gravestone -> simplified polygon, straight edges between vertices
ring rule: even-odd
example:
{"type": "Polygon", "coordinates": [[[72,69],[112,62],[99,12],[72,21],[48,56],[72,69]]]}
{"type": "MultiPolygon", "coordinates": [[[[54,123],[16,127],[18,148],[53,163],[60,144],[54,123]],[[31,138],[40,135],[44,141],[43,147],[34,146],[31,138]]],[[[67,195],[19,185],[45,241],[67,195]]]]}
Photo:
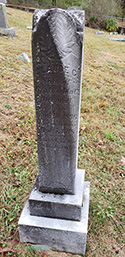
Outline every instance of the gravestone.
{"type": "Polygon", "coordinates": [[[10,36],[11,37],[15,36],[15,32],[13,28],[9,28],[8,17],[7,19],[6,5],[0,2],[0,35],[10,36]]]}
{"type": "Polygon", "coordinates": [[[22,60],[26,62],[30,62],[30,60],[27,54],[25,53],[23,53],[17,56],[18,61],[19,60],[22,60]]]}
{"type": "Polygon", "coordinates": [[[7,4],[7,0],[0,0],[0,3],[7,4]]]}
{"type": "Polygon", "coordinates": [[[9,25],[7,15],[6,8],[5,4],[4,4],[0,2],[0,28],[9,28],[9,25]]]}
{"type": "Polygon", "coordinates": [[[95,33],[98,34],[101,35],[99,34],[104,34],[104,31],[99,31],[95,33]]]}
{"type": "Polygon", "coordinates": [[[75,254],[79,253],[84,255],[86,246],[86,242],[88,221],[89,195],[89,182],[84,182],[84,171],[77,168],[80,107],[82,76],[84,29],[84,24],[85,20],[84,11],[78,8],[71,8],[66,11],[60,9],[40,10],[36,10],[33,19],[32,44],[33,67],[34,85],[36,113],[38,154],[39,173],[33,188],[19,220],[19,229],[20,241],[25,242],[47,245],[54,250],[70,252],[75,254]]]}
{"type": "Polygon", "coordinates": [[[110,38],[110,41],[123,41],[124,43],[125,39],[125,38],[110,38]]]}

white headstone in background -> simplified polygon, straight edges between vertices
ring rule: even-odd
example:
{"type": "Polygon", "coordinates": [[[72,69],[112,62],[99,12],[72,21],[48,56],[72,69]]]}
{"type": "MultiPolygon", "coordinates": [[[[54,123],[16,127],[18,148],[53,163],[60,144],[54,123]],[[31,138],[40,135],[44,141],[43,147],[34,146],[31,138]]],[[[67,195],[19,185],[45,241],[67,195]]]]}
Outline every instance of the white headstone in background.
{"type": "Polygon", "coordinates": [[[5,4],[0,2],[0,28],[9,28],[9,25],[7,15],[6,8],[5,4]]]}
{"type": "Polygon", "coordinates": [[[30,61],[30,60],[27,54],[25,53],[23,53],[18,56],[17,57],[18,60],[22,60],[29,63],[30,61]]]}
{"type": "Polygon", "coordinates": [[[9,28],[9,25],[7,15],[6,6],[5,4],[0,2],[0,35],[9,36],[9,37],[13,37],[15,36],[15,32],[13,28],[9,28]]]}
{"type": "Polygon", "coordinates": [[[7,0],[0,0],[0,3],[7,4],[7,0]]]}

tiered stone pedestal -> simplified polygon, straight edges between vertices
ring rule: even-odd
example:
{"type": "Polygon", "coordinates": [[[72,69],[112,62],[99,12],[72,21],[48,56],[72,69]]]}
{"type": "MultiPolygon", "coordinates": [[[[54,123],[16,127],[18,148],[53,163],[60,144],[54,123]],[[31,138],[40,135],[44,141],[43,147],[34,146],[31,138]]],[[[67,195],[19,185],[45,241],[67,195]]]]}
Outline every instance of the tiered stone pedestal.
{"type": "Polygon", "coordinates": [[[26,204],[21,215],[19,222],[19,230],[20,238],[21,242],[30,242],[30,243],[47,245],[53,250],[63,251],[70,252],[76,254],[85,254],[86,243],[88,220],[89,198],[89,189],[90,185],[89,182],[84,182],[84,170],[77,170],[76,177],[76,191],[75,195],[63,195],[43,193],[39,192],[35,186],[34,187],[26,204]]]}

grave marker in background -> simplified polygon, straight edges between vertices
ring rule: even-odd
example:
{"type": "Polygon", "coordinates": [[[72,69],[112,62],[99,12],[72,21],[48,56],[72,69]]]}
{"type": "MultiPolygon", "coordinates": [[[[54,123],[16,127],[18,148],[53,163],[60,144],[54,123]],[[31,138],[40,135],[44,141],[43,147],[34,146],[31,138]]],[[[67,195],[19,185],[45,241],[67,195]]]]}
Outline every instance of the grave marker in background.
{"type": "Polygon", "coordinates": [[[125,41],[125,38],[111,38],[108,40],[113,41],[125,41]]]}
{"type": "Polygon", "coordinates": [[[5,4],[4,4],[0,2],[0,28],[9,28],[9,25],[7,15],[6,8],[5,4]]]}
{"type": "Polygon", "coordinates": [[[0,0],[0,3],[7,4],[7,0],[0,0]]]}
{"type": "Polygon", "coordinates": [[[7,17],[6,6],[5,4],[0,2],[0,35],[3,35],[13,37],[15,36],[15,32],[13,28],[9,28],[8,18],[7,17]]]}
{"type": "Polygon", "coordinates": [[[77,169],[78,142],[81,90],[82,74],[83,52],[84,22],[85,22],[84,11],[78,8],[71,8],[67,11],[59,9],[43,10],[35,10],[33,21],[32,46],[33,62],[34,84],[36,111],[37,133],[39,171],[36,182],[20,218],[19,223],[19,232],[21,241],[47,245],[55,250],[85,254],[88,219],[89,195],[89,182],[84,182],[84,170],[77,169]]]}

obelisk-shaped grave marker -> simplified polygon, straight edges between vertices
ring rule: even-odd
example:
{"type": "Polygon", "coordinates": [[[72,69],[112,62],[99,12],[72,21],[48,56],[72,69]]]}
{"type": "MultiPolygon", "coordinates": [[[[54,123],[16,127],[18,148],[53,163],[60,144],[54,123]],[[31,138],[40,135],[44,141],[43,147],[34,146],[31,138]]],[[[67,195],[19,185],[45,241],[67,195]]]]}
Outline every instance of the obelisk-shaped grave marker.
{"type": "Polygon", "coordinates": [[[50,10],[35,10],[33,21],[32,46],[34,85],[36,112],[37,134],[39,172],[39,174],[26,206],[25,207],[20,219],[19,224],[20,239],[24,242],[40,243],[48,245],[53,249],[75,253],[80,253],[84,254],[85,250],[88,218],[89,194],[89,183],[84,181],[84,170],[77,170],[78,141],[80,108],[82,72],[83,54],[84,12],[80,9],[70,9],[66,11],[59,9],[52,9],[50,10]]]}

